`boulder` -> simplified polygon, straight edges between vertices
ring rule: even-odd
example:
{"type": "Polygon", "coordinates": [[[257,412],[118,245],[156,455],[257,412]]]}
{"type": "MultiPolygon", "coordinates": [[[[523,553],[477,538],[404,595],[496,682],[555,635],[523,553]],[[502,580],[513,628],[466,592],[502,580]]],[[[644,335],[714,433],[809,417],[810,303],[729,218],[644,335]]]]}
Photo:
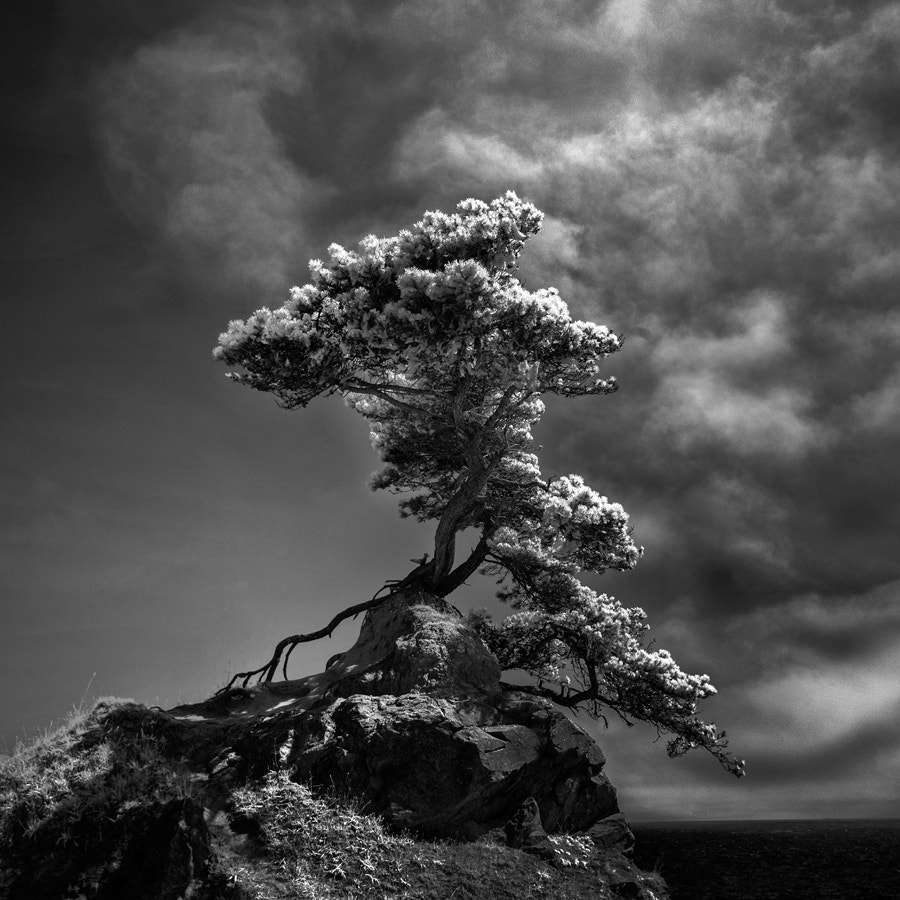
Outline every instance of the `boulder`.
{"type": "Polygon", "coordinates": [[[339,783],[367,802],[367,808],[382,815],[393,827],[410,829],[423,836],[473,838],[504,824],[528,797],[535,797],[544,820],[552,829],[585,829],[604,816],[617,812],[615,790],[602,772],[604,757],[585,733],[546,703],[509,690],[465,698],[443,698],[414,691],[400,696],[352,695],[296,718],[281,736],[282,759],[298,779],[323,784],[339,783]]]}
{"type": "Polygon", "coordinates": [[[635,837],[622,813],[616,813],[598,821],[587,830],[586,834],[599,849],[606,850],[614,849],[630,857],[633,853],[635,837]]]}

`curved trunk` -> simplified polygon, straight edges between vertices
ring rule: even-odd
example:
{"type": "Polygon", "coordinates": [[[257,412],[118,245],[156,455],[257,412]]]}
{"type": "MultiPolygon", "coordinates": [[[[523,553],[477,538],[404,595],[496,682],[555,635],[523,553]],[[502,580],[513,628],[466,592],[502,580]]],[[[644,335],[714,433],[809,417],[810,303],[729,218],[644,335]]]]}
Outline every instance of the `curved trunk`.
{"type": "Polygon", "coordinates": [[[439,520],[435,535],[433,583],[437,586],[451,573],[455,557],[455,536],[464,526],[465,521],[477,504],[489,477],[489,471],[480,460],[462,477],[460,486],[451,498],[439,520]]]}
{"type": "Polygon", "coordinates": [[[475,573],[485,560],[489,551],[489,534],[486,530],[482,535],[478,543],[468,558],[453,570],[441,581],[434,584],[434,591],[438,596],[445,597],[465,582],[471,575],[475,573]]]}

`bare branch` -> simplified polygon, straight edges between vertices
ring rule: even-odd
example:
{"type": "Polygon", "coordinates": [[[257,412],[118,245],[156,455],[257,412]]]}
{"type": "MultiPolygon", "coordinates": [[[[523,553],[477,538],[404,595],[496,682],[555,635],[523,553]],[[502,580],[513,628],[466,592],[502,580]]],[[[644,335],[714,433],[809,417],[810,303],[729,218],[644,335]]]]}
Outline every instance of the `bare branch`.
{"type": "Polygon", "coordinates": [[[341,389],[353,393],[366,393],[377,397],[400,409],[417,414],[432,415],[427,409],[410,404],[393,397],[380,388],[374,386],[358,387],[355,384],[346,382],[341,384],[341,389]]]}
{"type": "Polygon", "coordinates": [[[430,390],[392,383],[386,383],[374,384],[354,377],[353,382],[353,390],[357,390],[363,392],[374,389],[383,391],[387,390],[400,393],[433,396],[438,392],[430,390]]]}

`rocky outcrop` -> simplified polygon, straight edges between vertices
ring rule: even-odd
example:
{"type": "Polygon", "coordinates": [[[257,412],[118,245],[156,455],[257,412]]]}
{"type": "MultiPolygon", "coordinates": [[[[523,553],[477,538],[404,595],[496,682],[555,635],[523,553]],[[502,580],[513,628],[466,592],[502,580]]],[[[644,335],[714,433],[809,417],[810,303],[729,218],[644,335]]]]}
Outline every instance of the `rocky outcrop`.
{"type": "Polygon", "coordinates": [[[396,598],[366,615],[357,643],[322,674],[291,682],[260,685],[203,703],[171,709],[173,723],[236,722],[219,736],[214,755],[206,760],[211,777],[210,789],[225,795],[233,780],[261,774],[271,767],[273,751],[298,780],[342,785],[395,828],[406,828],[423,836],[473,839],[504,824],[529,796],[536,800],[544,826],[552,831],[588,829],[599,820],[618,812],[615,790],[602,771],[606,760],[593,739],[546,700],[501,687],[498,663],[451,605],[427,595],[396,598]]]}
{"type": "Polygon", "coordinates": [[[340,789],[396,831],[409,831],[421,838],[451,838],[506,843],[585,883],[586,898],[601,884],[613,895],[663,899],[663,882],[638,871],[627,857],[634,839],[617,807],[615,790],[603,772],[605,757],[590,736],[545,699],[501,685],[498,663],[455,608],[444,601],[424,593],[405,593],[368,612],[354,647],[332,659],[324,672],[298,679],[229,690],[202,702],[164,710],[120,702],[94,711],[95,724],[79,753],[114,735],[118,748],[147,741],[187,779],[191,796],[163,802],[151,798],[122,808],[76,854],[54,848],[50,825],[41,858],[31,859],[28,840],[19,841],[15,865],[0,868],[0,897],[29,898],[81,896],[95,900],[126,896],[137,900],[239,898],[245,894],[210,867],[218,852],[240,857],[254,842],[254,821],[235,818],[235,789],[262,782],[276,769],[294,782],[340,789]]]}
{"type": "Polygon", "coordinates": [[[523,694],[500,691],[492,695],[464,698],[442,698],[416,692],[375,697],[358,694],[337,700],[323,709],[311,710],[291,723],[281,745],[283,760],[298,777],[322,784],[339,783],[366,800],[370,809],[398,828],[406,828],[424,836],[473,838],[502,825],[527,797],[534,796],[550,829],[583,830],[604,816],[617,812],[615,790],[601,771],[605,760],[595,744],[566,718],[523,694]]]}

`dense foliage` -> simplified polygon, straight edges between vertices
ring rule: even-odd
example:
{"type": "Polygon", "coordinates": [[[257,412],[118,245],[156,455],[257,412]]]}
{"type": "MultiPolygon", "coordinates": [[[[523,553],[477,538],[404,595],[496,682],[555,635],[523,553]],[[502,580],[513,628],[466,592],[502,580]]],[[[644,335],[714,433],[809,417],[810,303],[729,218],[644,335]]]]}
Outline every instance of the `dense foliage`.
{"type": "Polygon", "coordinates": [[[302,407],[318,396],[338,393],[369,422],[373,444],[384,464],[371,486],[401,494],[401,513],[436,523],[433,560],[421,566],[416,577],[431,592],[444,597],[480,568],[502,580],[501,594],[517,611],[498,624],[478,613],[471,620],[505,669],[523,669],[537,680],[529,690],[600,716],[606,707],[627,718],[644,720],[673,735],[668,747],[672,756],[701,745],[734,774],[743,774],[743,763],[729,755],[723,732],[697,718],[698,703],[715,692],[707,677],[684,674],[666,651],[646,647],[644,613],[580,583],[578,573],[633,569],[643,550],[634,544],[624,509],[588,487],[580,476],[543,477],[531,429],[544,412],[543,393],[571,396],[609,393],[616,389],[615,379],[601,375],[604,359],[620,347],[619,339],[604,326],[573,320],[555,288],[527,291],[514,275],[524,242],[541,228],[542,213],[510,192],[488,204],[472,199],[460,203],[455,214],[429,212],[411,229],[389,238],[365,237],[357,253],[332,244],[327,262],[312,260],[310,284],[291,289],[289,301],[277,310],[260,309],[246,321],[232,321],[213,354],[234,369],[229,378],[274,395],[286,408],[302,407]],[[475,548],[461,563],[456,560],[456,537],[467,528],[479,532],[475,548]]]}

